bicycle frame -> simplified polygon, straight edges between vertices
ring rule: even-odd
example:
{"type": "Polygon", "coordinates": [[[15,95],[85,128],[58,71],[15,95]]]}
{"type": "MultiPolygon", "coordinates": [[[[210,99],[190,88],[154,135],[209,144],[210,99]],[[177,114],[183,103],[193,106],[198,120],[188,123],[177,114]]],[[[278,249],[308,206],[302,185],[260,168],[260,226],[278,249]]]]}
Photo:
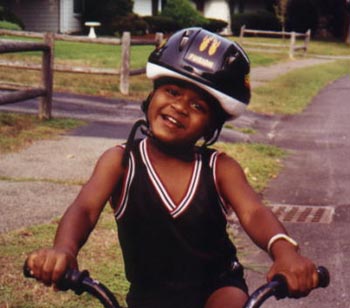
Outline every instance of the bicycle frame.
{"type": "MultiPolygon", "coordinates": [[[[60,290],[73,290],[77,295],[81,295],[83,292],[87,292],[97,298],[105,308],[122,308],[110,290],[100,282],[91,278],[87,270],[81,271],[71,269],[73,270],[68,270],[61,282],[58,286],[60,290]]],[[[248,299],[244,307],[245,308],[259,308],[269,297],[274,296],[278,299],[284,298],[288,296],[288,290],[285,278],[281,275],[276,275],[272,281],[258,288],[248,299]]],[[[321,266],[317,268],[319,283],[318,287],[324,288],[328,286],[330,281],[330,276],[328,271],[325,267],[321,266]]],[[[23,270],[24,276],[30,278],[32,277],[28,268],[25,263],[23,270]]]]}

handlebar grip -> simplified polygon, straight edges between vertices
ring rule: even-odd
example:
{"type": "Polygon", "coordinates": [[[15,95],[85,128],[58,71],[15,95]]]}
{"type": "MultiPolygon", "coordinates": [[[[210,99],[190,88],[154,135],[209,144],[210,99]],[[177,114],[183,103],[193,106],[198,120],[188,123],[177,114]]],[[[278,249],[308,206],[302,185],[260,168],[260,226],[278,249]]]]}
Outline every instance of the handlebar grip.
{"type": "MultiPolygon", "coordinates": [[[[284,276],[282,275],[276,275],[272,280],[278,283],[278,284],[275,291],[275,297],[279,299],[281,299],[287,297],[289,293],[288,290],[287,282],[284,276]]],[[[329,285],[330,281],[330,276],[329,272],[327,268],[323,266],[318,266],[316,270],[318,275],[318,284],[316,288],[325,288],[329,285]]]]}
{"type": "Polygon", "coordinates": [[[323,266],[319,266],[317,269],[318,277],[319,282],[317,288],[324,288],[328,287],[328,286],[330,282],[330,276],[329,272],[327,268],[323,266]]]}
{"type": "Polygon", "coordinates": [[[28,266],[27,263],[27,262],[26,260],[23,266],[23,273],[24,277],[29,278],[34,278],[34,277],[31,272],[31,271],[28,266]]]}
{"type": "MultiPolygon", "coordinates": [[[[57,284],[58,289],[62,291],[66,291],[70,289],[72,290],[78,295],[82,294],[84,292],[83,285],[82,283],[85,278],[89,278],[89,272],[85,270],[80,272],[80,271],[73,269],[68,269],[61,280],[60,280],[57,284]]],[[[23,273],[24,277],[29,278],[35,278],[27,264],[26,260],[23,266],[23,273]]]]}

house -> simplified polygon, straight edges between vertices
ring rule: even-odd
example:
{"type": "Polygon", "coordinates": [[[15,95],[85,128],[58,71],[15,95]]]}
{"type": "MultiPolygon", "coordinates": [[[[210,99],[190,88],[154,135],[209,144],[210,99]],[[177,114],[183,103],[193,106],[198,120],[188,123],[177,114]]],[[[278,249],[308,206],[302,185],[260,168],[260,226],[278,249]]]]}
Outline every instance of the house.
{"type": "MultiPolygon", "coordinates": [[[[194,7],[202,13],[204,17],[209,18],[220,19],[225,21],[229,24],[224,31],[224,33],[229,34],[230,33],[231,17],[229,4],[229,0],[190,0],[194,7]]],[[[161,12],[166,0],[134,0],[133,12],[141,16],[156,15],[158,11],[161,12]]],[[[230,1],[236,3],[234,8],[236,12],[241,11],[254,11],[265,8],[265,1],[257,0],[239,0],[235,1],[230,1]]]]}
{"type": "Polygon", "coordinates": [[[83,6],[83,0],[8,0],[7,5],[23,22],[26,31],[48,32],[61,33],[69,33],[80,32],[82,29],[81,17],[83,6]]]}

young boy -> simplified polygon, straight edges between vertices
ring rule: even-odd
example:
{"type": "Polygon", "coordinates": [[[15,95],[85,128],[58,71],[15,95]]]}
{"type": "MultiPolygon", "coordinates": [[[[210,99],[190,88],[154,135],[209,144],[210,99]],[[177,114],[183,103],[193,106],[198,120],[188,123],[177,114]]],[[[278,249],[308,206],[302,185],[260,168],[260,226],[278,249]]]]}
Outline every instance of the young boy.
{"type": "Polygon", "coordinates": [[[222,153],[206,148],[216,141],[225,121],[238,117],[250,100],[249,73],[249,61],[245,53],[237,44],[200,28],[190,28],[175,33],[166,43],[151,54],[147,66],[147,76],[154,81],[154,89],[142,106],[146,116],[146,121],[137,121],[125,146],[116,146],[106,151],[98,161],[92,175],[63,217],[58,228],[53,247],[36,251],[29,255],[27,263],[33,275],[47,285],[56,284],[68,267],[77,267],[77,254],[93,229],[108,199],[114,210],[118,228],[118,234],[125,262],[126,275],[131,284],[127,299],[129,308],[207,307],[242,307],[246,301],[248,292],[243,276],[243,270],[236,256],[236,249],[227,236],[225,215],[231,210],[235,212],[242,226],[255,243],[270,254],[273,264],[267,275],[268,280],[278,273],[286,276],[290,295],[296,297],[307,295],[317,284],[316,268],[312,262],[299,254],[296,242],[287,235],[286,231],[249,185],[241,168],[235,160],[222,153]],[[141,140],[133,140],[138,126],[142,126],[146,137],[141,140]]]}

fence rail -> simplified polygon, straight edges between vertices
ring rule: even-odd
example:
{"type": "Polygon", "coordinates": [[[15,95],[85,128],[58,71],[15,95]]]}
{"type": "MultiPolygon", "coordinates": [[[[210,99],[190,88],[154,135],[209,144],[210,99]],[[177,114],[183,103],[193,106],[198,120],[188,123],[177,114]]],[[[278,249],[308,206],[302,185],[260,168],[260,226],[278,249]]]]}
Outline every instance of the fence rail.
{"type": "Polygon", "coordinates": [[[53,74],[52,70],[53,60],[53,34],[47,34],[44,38],[44,43],[26,42],[16,42],[9,40],[0,40],[0,53],[8,53],[32,51],[43,51],[41,68],[42,72],[42,83],[41,87],[24,89],[2,94],[0,97],[0,105],[15,103],[19,101],[25,100],[37,97],[40,97],[39,110],[39,119],[50,119],[51,117],[52,102],[53,82],[53,74]]]}
{"type": "MultiPolygon", "coordinates": [[[[59,34],[51,34],[53,38],[53,45],[56,40],[65,41],[89,43],[112,45],[120,45],[122,50],[121,57],[120,68],[105,68],[83,67],[75,66],[53,65],[53,70],[59,72],[107,75],[113,75],[120,76],[120,81],[119,88],[121,93],[125,95],[129,95],[129,76],[139,75],[145,73],[145,68],[130,69],[130,48],[134,45],[153,45],[158,46],[163,40],[163,33],[156,33],[154,39],[132,39],[129,32],[124,32],[121,39],[117,38],[91,38],[83,36],[74,36],[59,34]]],[[[0,67],[8,67],[32,70],[40,70],[40,66],[36,64],[28,63],[20,61],[12,61],[0,60],[0,67]]],[[[4,35],[20,37],[37,38],[41,39],[45,37],[45,33],[30,32],[24,31],[18,31],[4,30],[0,29],[0,35],[4,35]]]]}
{"type": "Polygon", "coordinates": [[[293,32],[279,31],[267,31],[250,29],[246,29],[245,25],[242,25],[240,32],[240,43],[245,46],[258,46],[263,47],[284,48],[289,47],[289,58],[293,59],[297,51],[301,50],[306,54],[310,40],[311,36],[311,30],[309,30],[304,33],[293,32]],[[274,37],[289,38],[290,41],[289,46],[285,44],[263,43],[244,42],[244,36],[247,34],[255,36],[274,37]],[[303,45],[298,44],[298,39],[303,39],[303,45]]]}

